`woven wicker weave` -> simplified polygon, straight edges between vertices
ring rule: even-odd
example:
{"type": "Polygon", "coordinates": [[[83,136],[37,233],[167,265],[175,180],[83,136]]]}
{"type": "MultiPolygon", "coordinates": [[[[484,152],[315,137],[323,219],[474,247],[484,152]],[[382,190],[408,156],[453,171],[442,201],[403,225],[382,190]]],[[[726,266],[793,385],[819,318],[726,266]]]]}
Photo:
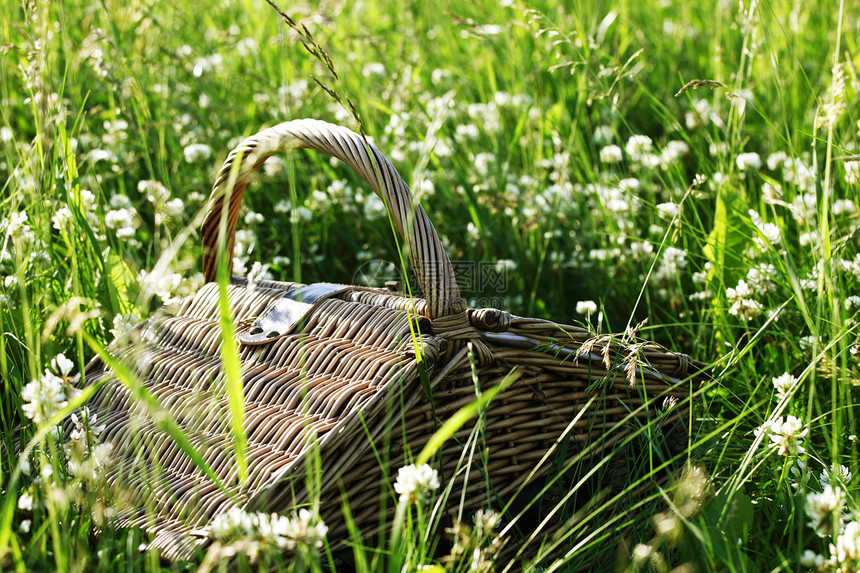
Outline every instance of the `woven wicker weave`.
{"type": "Polygon", "coordinates": [[[191,442],[235,498],[231,499],[198,469],[102,361],[95,359],[85,371],[85,384],[104,383],[90,402],[119,461],[112,467],[108,482],[125,492],[131,508],[118,515],[119,525],[140,526],[155,534],[154,543],[168,560],[186,558],[207,542],[211,519],[238,504],[254,510],[283,511],[320,496],[320,514],[329,527],[329,539],[343,539],[347,530],[340,506],[345,495],[359,529],[370,534],[379,526],[382,496],[393,496],[389,477],[416,454],[443,421],[476,397],[472,361],[482,390],[495,386],[516,367],[520,377],[490,404],[483,419],[484,429],[480,442],[467,446],[475,421],[468,424],[443,446],[437,465],[446,484],[455,479],[457,499],[469,511],[487,503],[488,492],[504,500],[526,482],[544,478],[556,464],[539,463],[561,438],[565,440],[562,457],[570,458],[597,440],[605,448],[624,438],[639,421],[653,420],[667,395],[681,399],[681,406],[662,414],[668,424],[686,413],[683,399],[699,381],[701,366],[687,357],[647,344],[595,343],[586,330],[491,309],[468,309],[460,298],[452,267],[429,219],[388,160],[361,137],[346,129],[310,119],[279,124],[245,140],[231,153],[217,177],[203,229],[205,286],[194,296],[159,314],[110,346],[109,351],[129,367],[190,438],[191,442]],[[225,376],[220,359],[221,331],[215,261],[220,230],[226,231],[226,253],[232,252],[240,202],[253,173],[272,153],[301,147],[321,150],[346,162],[386,203],[397,231],[406,238],[410,261],[424,298],[412,298],[386,290],[325,284],[314,285],[234,279],[228,289],[242,369],[249,478],[241,487],[234,453],[225,376]],[[321,482],[308,491],[307,469],[318,454],[322,469],[321,482]],[[486,455],[486,463],[460,468],[464,447],[475,448],[471,455],[486,455]]]}

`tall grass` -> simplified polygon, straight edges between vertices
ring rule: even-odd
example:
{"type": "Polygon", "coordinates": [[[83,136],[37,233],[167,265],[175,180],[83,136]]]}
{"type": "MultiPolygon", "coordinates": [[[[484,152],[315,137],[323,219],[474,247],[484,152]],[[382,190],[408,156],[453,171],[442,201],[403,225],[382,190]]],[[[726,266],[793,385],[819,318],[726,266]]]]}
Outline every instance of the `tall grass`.
{"type": "MultiPolygon", "coordinates": [[[[605,463],[644,477],[620,488],[622,498],[639,490],[638,504],[610,520],[597,511],[604,497],[575,509],[559,504],[567,536],[540,540],[480,519],[450,533],[427,505],[419,523],[403,512],[401,536],[355,553],[356,567],[468,569],[470,555],[484,556],[499,570],[519,568],[555,544],[559,551],[537,566],[549,568],[757,570],[860,570],[858,511],[857,387],[860,383],[858,208],[858,34],[860,7],[854,1],[662,2],[380,2],[282,6],[324,49],[338,74],[307,52],[302,37],[265,3],[230,2],[201,7],[188,3],[105,2],[92,5],[73,0],[61,3],[1,2],[0,146],[0,349],[3,513],[0,517],[0,567],[14,569],[160,569],[157,554],[138,551],[145,534],[111,529],[97,467],[74,473],[60,460],[78,455],[96,465],[97,449],[60,455],[63,444],[51,427],[84,400],[69,383],[99,348],[163,304],[196,290],[201,282],[196,225],[217,166],[242,135],[290,118],[315,117],[362,128],[410,180],[454,261],[496,261],[504,283],[473,283],[465,297],[522,314],[590,324],[597,332],[619,331],[648,319],[640,334],[712,364],[713,382],[697,391],[683,471],[660,489],[651,482],[661,464],[634,455],[653,428],[644,428],[605,463]],[[54,380],[53,393],[34,396],[34,381],[54,380]],[[354,106],[338,104],[314,78],[354,106]]],[[[384,210],[351,173],[312,153],[306,161],[271,162],[248,196],[235,261],[236,272],[287,280],[351,282],[375,261],[400,262],[384,210]]],[[[343,564],[310,546],[305,560],[276,555],[270,563],[283,568],[343,564]]],[[[560,499],[577,484],[559,470],[560,499]]]]}

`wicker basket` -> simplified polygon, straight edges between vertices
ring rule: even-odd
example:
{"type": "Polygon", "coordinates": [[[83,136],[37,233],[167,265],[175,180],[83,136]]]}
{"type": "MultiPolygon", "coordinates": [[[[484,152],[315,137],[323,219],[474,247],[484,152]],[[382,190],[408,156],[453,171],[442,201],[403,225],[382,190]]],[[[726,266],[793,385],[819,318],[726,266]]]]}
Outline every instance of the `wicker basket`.
{"type": "Polygon", "coordinates": [[[197,294],[145,322],[109,347],[110,354],[125,363],[181,428],[230,493],[229,497],[193,463],[102,360],[95,359],[85,370],[85,384],[104,383],[90,402],[118,459],[110,471],[109,483],[124,491],[132,508],[119,514],[119,525],[142,527],[154,534],[154,543],[169,560],[187,558],[207,542],[210,520],[238,504],[254,510],[283,511],[319,497],[319,512],[329,527],[329,540],[344,539],[347,530],[341,503],[346,498],[358,528],[368,535],[379,527],[383,496],[393,499],[390,476],[410,461],[444,420],[477,397],[473,365],[482,391],[497,385],[515,368],[519,376],[484,412],[480,440],[470,439],[476,420],[461,428],[441,449],[435,462],[444,483],[455,482],[452,504],[475,510],[491,495],[506,500],[529,481],[536,483],[598,440],[604,448],[623,439],[639,423],[663,415],[667,424],[684,416],[690,389],[701,380],[701,364],[648,343],[626,344],[607,337],[596,340],[583,328],[515,316],[497,309],[468,309],[461,300],[451,264],[428,217],[388,160],[374,147],[352,131],[313,119],[283,123],[246,139],[229,156],[218,174],[202,231],[206,284],[197,294]],[[413,298],[387,290],[339,285],[235,280],[227,287],[241,364],[249,478],[242,486],[234,454],[225,374],[220,357],[221,335],[216,257],[220,231],[226,231],[226,252],[231,254],[242,195],[254,172],[275,152],[297,148],[319,149],[347,163],[384,200],[398,233],[406,239],[411,264],[424,298],[413,298]],[[317,459],[322,463],[321,482],[309,489],[308,470],[317,459]],[[659,410],[667,396],[679,398],[679,405],[667,413],[659,410]],[[484,461],[464,466],[465,454],[484,461]]]}

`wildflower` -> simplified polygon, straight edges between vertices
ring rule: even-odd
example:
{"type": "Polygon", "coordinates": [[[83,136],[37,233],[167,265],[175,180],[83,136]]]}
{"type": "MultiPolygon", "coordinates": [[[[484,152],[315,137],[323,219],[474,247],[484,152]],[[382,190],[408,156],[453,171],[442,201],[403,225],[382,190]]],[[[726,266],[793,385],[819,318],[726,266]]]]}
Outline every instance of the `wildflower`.
{"type": "Polygon", "coordinates": [[[753,224],[758,230],[761,235],[754,238],[755,243],[761,250],[765,250],[770,246],[778,245],[781,241],[781,232],[778,226],[772,223],[764,223],[758,213],[754,210],[749,210],[749,215],[753,224]]]}
{"type": "MultiPolygon", "coordinates": [[[[140,180],[137,185],[137,189],[141,194],[145,194],[148,201],[154,204],[160,204],[164,202],[169,198],[170,194],[169,190],[160,182],[156,180],[140,180]]],[[[186,161],[188,156],[186,152],[186,161]]]]}
{"type": "Polygon", "coordinates": [[[774,265],[768,263],[764,263],[750,269],[747,273],[746,280],[751,290],[763,294],[767,294],[774,289],[774,283],[772,279],[776,274],[776,269],[774,265]]]}
{"type": "Polygon", "coordinates": [[[620,163],[622,160],[622,151],[620,147],[616,145],[607,145],[600,150],[600,161],[607,164],[620,163]]]}
{"type": "Polygon", "coordinates": [[[597,127],[594,131],[593,136],[593,140],[596,144],[601,145],[605,145],[612,141],[613,137],[613,133],[611,127],[607,125],[602,125],[597,127]]]}
{"type": "Polygon", "coordinates": [[[597,311],[597,307],[596,303],[592,300],[587,300],[583,301],[578,301],[575,309],[578,314],[582,314],[589,317],[597,311]]]}
{"type": "Polygon", "coordinates": [[[237,42],[235,47],[237,54],[241,57],[246,57],[254,55],[258,52],[258,43],[254,38],[246,37],[237,42]]]}
{"type": "Polygon", "coordinates": [[[25,415],[39,425],[43,424],[53,417],[58,411],[67,405],[65,390],[63,386],[63,379],[53,374],[46,369],[44,375],[32,381],[23,388],[21,396],[25,402],[22,407],[25,415]]]}
{"type": "Polygon", "coordinates": [[[26,224],[28,220],[28,216],[26,212],[22,211],[17,213],[12,213],[6,220],[0,221],[0,230],[5,231],[9,234],[14,236],[19,230],[29,229],[29,226],[26,224]]]}
{"type": "Polygon", "coordinates": [[[18,499],[17,505],[19,509],[27,511],[32,511],[33,507],[33,497],[30,493],[26,492],[20,495],[18,499]]]}
{"type": "Polygon", "coordinates": [[[712,107],[709,101],[704,99],[696,99],[692,101],[694,109],[685,113],[685,123],[688,129],[692,129],[701,125],[707,125],[710,123],[712,114],[712,107]]]}
{"type": "Polygon", "coordinates": [[[769,170],[774,171],[783,166],[788,159],[787,153],[781,151],[770,154],[767,158],[766,162],[769,170]]]}
{"type": "Polygon", "coordinates": [[[733,304],[729,309],[729,314],[736,316],[745,322],[748,322],[762,313],[762,306],[756,301],[751,298],[752,291],[746,281],[741,279],[735,288],[730,287],[726,289],[726,298],[733,304]]]}
{"type": "Polygon", "coordinates": [[[844,165],[846,173],[846,183],[853,185],[857,185],[860,181],[860,161],[856,160],[846,161],[844,165]]]}
{"type": "Polygon", "coordinates": [[[256,513],[249,513],[239,508],[235,507],[225,513],[220,514],[214,518],[210,527],[210,534],[217,540],[224,542],[239,540],[252,540],[292,550],[299,545],[320,548],[328,530],[327,526],[319,519],[316,523],[312,513],[306,509],[302,509],[291,518],[276,514],[256,513]]]}
{"type": "Polygon", "coordinates": [[[292,550],[301,545],[308,547],[321,548],[329,528],[320,520],[316,520],[309,510],[303,508],[290,519],[281,518],[277,522],[277,526],[272,529],[279,546],[292,550]]]}
{"type": "Polygon", "coordinates": [[[845,526],[837,538],[835,546],[835,555],[837,562],[842,563],[853,561],[860,559],[860,522],[856,521],[852,521],[845,526]]]}
{"type": "Polygon", "coordinates": [[[136,209],[123,207],[123,208],[108,211],[105,215],[105,225],[110,229],[115,229],[117,238],[128,238],[133,236],[136,232],[136,227],[135,218],[137,214],[136,209]]]}
{"type": "Polygon", "coordinates": [[[783,194],[782,187],[777,183],[773,183],[766,181],[762,187],[762,198],[765,203],[772,204],[782,201],[783,194]]]}
{"type": "Polygon", "coordinates": [[[805,512],[810,519],[809,526],[814,529],[819,536],[823,537],[827,535],[831,532],[834,518],[841,520],[841,514],[844,501],[844,494],[840,488],[834,488],[830,485],[826,485],[822,493],[812,493],[808,494],[805,502],[805,512]]]}
{"type": "Polygon", "coordinates": [[[666,219],[670,219],[676,217],[680,214],[680,206],[673,202],[665,202],[657,205],[657,210],[660,217],[666,219]]]}
{"type": "Polygon", "coordinates": [[[66,378],[70,373],[74,365],[73,361],[66,358],[63,353],[61,353],[51,360],[51,368],[57,373],[66,378]]]}
{"type": "Polygon", "coordinates": [[[422,466],[408,465],[400,468],[394,486],[395,492],[399,494],[401,501],[407,501],[411,503],[424,496],[425,493],[439,488],[438,472],[427,464],[420,465],[422,466]]]}
{"type": "Polygon", "coordinates": [[[797,383],[799,380],[787,372],[772,379],[773,384],[777,392],[777,396],[780,401],[788,395],[791,390],[797,383]]]}
{"type": "Polygon", "coordinates": [[[382,63],[376,62],[372,62],[364,65],[362,69],[362,75],[367,78],[373,76],[384,76],[386,73],[385,67],[382,63]]]}
{"type": "Polygon", "coordinates": [[[20,521],[19,527],[19,531],[23,533],[29,533],[32,524],[31,520],[27,519],[20,521]]]}
{"type": "Polygon", "coordinates": [[[140,320],[135,314],[119,314],[114,316],[113,321],[113,328],[109,330],[116,340],[117,339],[130,330],[140,322],[140,320]]]}
{"type": "Polygon", "coordinates": [[[461,124],[456,127],[454,137],[459,143],[467,140],[474,140],[478,138],[480,133],[478,127],[470,123],[468,124],[461,124]]]}
{"type": "Polygon", "coordinates": [[[807,193],[814,195],[815,190],[816,176],[812,169],[808,166],[799,158],[787,159],[784,164],[785,179],[790,182],[794,183],[797,187],[807,193]]]}
{"type": "Polygon", "coordinates": [[[806,451],[802,445],[802,440],[808,433],[808,429],[802,428],[802,422],[794,416],[788,414],[783,422],[783,416],[766,424],[759,428],[755,432],[757,436],[763,433],[767,433],[771,440],[771,446],[777,448],[779,456],[796,455],[804,453],[806,451]]]}
{"type": "Polygon", "coordinates": [[[195,77],[201,77],[206,72],[214,71],[216,72],[220,71],[223,65],[223,55],[216,53],[205,57],[200,57],[195,60],[192,72],[195,77]]]}
{"type": "Polygon", "coordinates": [[[650,545],[640,543],[635,546],[632,553],[632,558],[634,563],[638,565],[642,564],[651,558],[654,553],[654,548],[650,545]]]}
{"type": "Polygon", "coordinates": [[[68,222],[72,217],[70,209],[67,207],[61,207],[51,216],[52,224],[53,228],[59,231],[63,231],[67,225],[68,222]]]}
{"type": "Polygon", "coordinates": [[[820,570],[824,568],[827,562],[826,558],[820,554],[816,554],[814,551],[806,549],[802,555],[799,563],[804,567],[820,570]]]}
{"type": "Polygon", "coordinates": [[[740,171],[757,171],[761,168],[762,164],[760,156],[757,153],[751,152],[739,154],[736,158],[736,162],[737,166],[740,171]]]}
{"type": "Polygon", "coordinates": [[[208,145],[200,143],[194,143],[196,144],[191,144],[185,147],[183,151],[184,157],[187,163],[197,163],[205,161],[211,157],[212,151],[208,145]]]}
{"type": "Polygon", "coordinates": [[[843,465],[835,466],[831,470],[823,469],[820,475],[820,482],[824,485],[831,485],[848,484],[852,478],[852,474],[848,467],[843,465]]]}
{"type": "Polygon", "coordinates": [[[184,214],[185,208],[184,202],[179,198],[175,198],[166,202],[164,206],[164,214],[168,217],[178,217],[184,214]]]}
{"type": "Polygon", "coordinates": [[[798,237],[798,241],[801,246],[805,247],[811,245],[815,245],[819,243],[819,235],[817,231],[812,231],[803,233],[798,237]]]}
{"type": "Polygon", "coordinates": [[[628,155],[635,160],[639,160],[652,150],[652,141],[650,137],[643,135],[633,135],[628,140],[625,147],[628,155]]]}
{"type": "Polygon", "coordinates": [[[686,142],[678,140],[673,140],[668,142],[666,147],[664,150],[664,156],[668,159],[675,161],[685,156],[689,153],[689,147],[686,142]]]}
{"type": "Polygon", "coordinates": [[[847,199],[838,199],[833,203],[832,210],[835,216],[844,215],[852,215],[856,212],[856,208],[854,204],[851,200],[847,199]]]}
{"type": "Polygon", "coordinates": [[[249,536],[253,534],[258,520],[256,514],[249,514],[237,507],[233,507],[228,512],[217,515],[212,521],[210,528],[210,532],[217,540],[226,541],[249,536]]]}

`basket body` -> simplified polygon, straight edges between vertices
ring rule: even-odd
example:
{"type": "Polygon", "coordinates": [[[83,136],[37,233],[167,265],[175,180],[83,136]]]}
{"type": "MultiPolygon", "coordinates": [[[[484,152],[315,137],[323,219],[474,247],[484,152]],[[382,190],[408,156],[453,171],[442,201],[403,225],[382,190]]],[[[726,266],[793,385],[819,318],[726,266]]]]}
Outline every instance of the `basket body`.
{"type": "MultiPolygon", "coordinates": [[[[512,315],[496,309],[466,309],[447,270],[451,263],[433,260],[435,233],[423,230],[428,247],[410,252],[427,299],[418,299],[380,289],[325,284],[309,285],[236,279],[227,288],[241,366],[249,479],[240,484],[223,364],[218,283],[208,282],[198,293],[145,322],[109,347],[110,353],[127,365],[163,410],[146,410],[100,359],[92,361],[83,375],[84,384],[102,384],[87,405],[106,426],[103,437],[114,445],[115,460],[107,479],[131,503],[116,516],[120,526],[139,526],[154,534],[154,542],[166,559],[185,559],[208,542],[211,519],[238,505],[246,509],[281,512],[319,500],[319,511],[333,541],[345,539],[344,499],[361,533],[374,535],[382,524],[380,507],[394,507],[393,475],[411,460],[446,419],[514,371],[518,376],[486,409],[445,443],[435,461],[443,485],[452,485],[451,503],[468,511],[509,499],[526,485],[539,483],[568,460],[596,458],[639,426],[656,419],[668,427],[686,415],[690,390],[701,381],[701,366],[687,357],[647,344],[633,344],[607,337],[595,338],[581,328],[512,315]],[[158,422],[166,418],[174,419],[227,491],[220,490],[185,454],[158,422]],[[310,480],[317,460],[323,471],[310,480]],[[667,398],[677,399],[678,406],[666,408],[667,398]]],[[[211,221],[230,205],[226,226],[234,228],[241,192],[225,193],[216,183],[211,221]]],[[[397,198],[385,197],[390,210],[397,208],[397,198]]],[[[406,237],[414,230],[405,224],[397,226],[406,237]]],[[[249,154],[254,169],[265,159],[249,154]]],[[[204,241],[218,233],[204,228],[204,241]]],[[[328,152],[340,157],[343,144],[328,152]]]]}
{"type": "MultiPolygon", "coordinates": [[[[236,325],[243,375],[249,481],[240,488],[230,428],[230,414],[221,363],[217,284],[210,282],[176,309],[145,322],[109,349],[128,366],[184,430],[207,463],[246,508],[280,512],[309,502],[306,469],[318,454],[323,468],[319,485],[320,513],[335,540],[347,535],[340,502],[345,498],[360,529],[367,534],[376,531],[384,495],[393,499],[390,480],[411,459],[403,445],[416,454],[442,422],[477,396],[471,363],[478,362],[477,377],[481,391],[500,383],[515,368],[522,375],[486,409],[481,440],[474,444],[473,419],[442,448],[440,471],[442,480],[455,480],[454,492],[466,489],[464,510],[476,510],[493,497],[506,500],[527,480],[538,483],[564,459],[570,459],[598,439],[603,449],[623,439],[638,422],[658,418],[666,397],[687,398],[694,365],[688,358],[651,347],[638,357],[646,366],[626,370],[616,350],[608,366],[600,345],[577,358],[576,352],[590,337],[586,330],[484,309],[466,312],[469,322],[449,336],[426,320],[416,320],[411,307],[422,308],[424,302],[381,290],[341,287],[314,303],[299,323],[262,343],[245,343],[259,318],[282,306],[302,285],[264,281],[250,289],[241,279],[229,287],[230,306],[236,325]],[[473,344],[446,361],[445,350],[469,337],[473,344]],[[420,368],[431,381],[430,396],[420,383],[420,368]],[[464,452],[487,463],[464,466],[464,452]],[[563,440],[566,454],[546,455],[563,440]],[[417,334],[422,360],[418,362],[412,332],[417,334]]],[[[155,543],[167,559],[185,559],[208,540],[207,524],[235,505],[184,454],[166,433],[131,399],[129,390],[97,359],[86,370],[87,383],[105,383],[88,404],[106,425],[104,438],[114,444],[118,458],[107,478],[137,509],[119,514],[119,525],[142,527],[156,534],[155,543]]],[[[662,415],[664,424],[671,425],[686,413],[684,405],[662,415]]]]}

